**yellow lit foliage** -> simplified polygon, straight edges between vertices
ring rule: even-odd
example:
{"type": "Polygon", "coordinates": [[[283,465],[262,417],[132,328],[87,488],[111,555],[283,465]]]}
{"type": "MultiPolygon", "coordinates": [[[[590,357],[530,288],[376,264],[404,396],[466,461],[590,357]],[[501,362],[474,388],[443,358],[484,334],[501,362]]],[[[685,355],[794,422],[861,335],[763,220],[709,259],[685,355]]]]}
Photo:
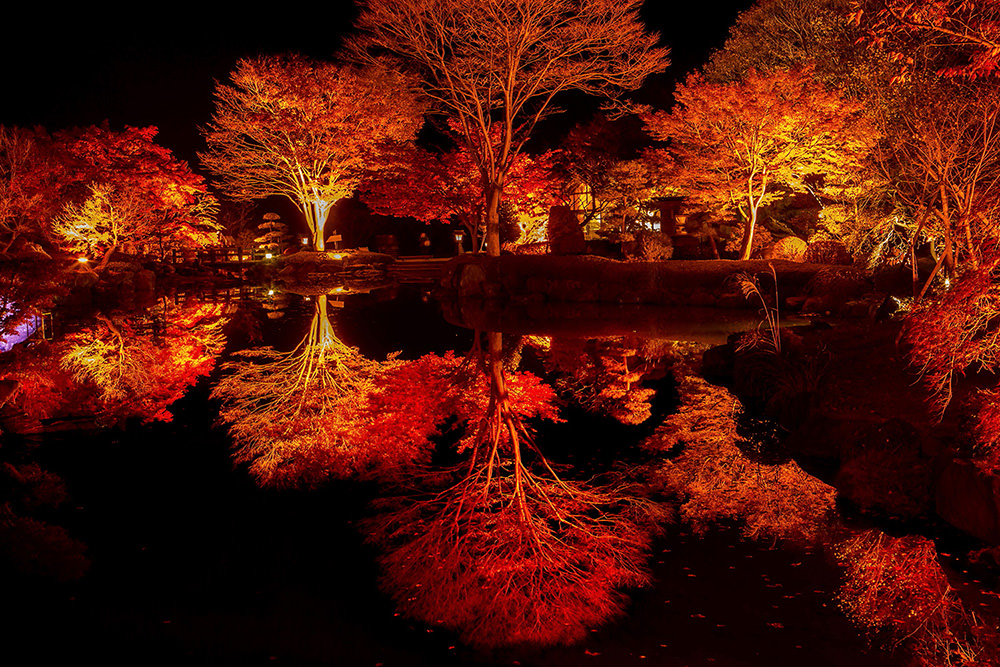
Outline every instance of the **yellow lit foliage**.
{"type": "Polygon", "coordinates": [[[681,405],[646,442],[646,447],[667,452],[681,446],[681,453],[663,462],[657,473],[657,481],[668,491],[681,499],[680,515],[698,531],[705,531],[711,524],[723,521],[739,521],[746,536],[757,539],[788,539],[811,542],[819,538],[834,512],[836,491],[805,472],[793,461],[771,466],[752,461],[737,447],[736,418],[740,403],[726,389],[709,384],[694,373],[682,363],[678,370],[681,405]]]}

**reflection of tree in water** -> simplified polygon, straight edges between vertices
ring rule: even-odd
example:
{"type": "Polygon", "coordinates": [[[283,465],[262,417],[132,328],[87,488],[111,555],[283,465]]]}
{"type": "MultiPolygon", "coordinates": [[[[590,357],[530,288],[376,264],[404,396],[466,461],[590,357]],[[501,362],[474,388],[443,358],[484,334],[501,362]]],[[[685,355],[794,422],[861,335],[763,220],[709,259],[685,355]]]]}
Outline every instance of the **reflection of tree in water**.
{"type": "Polygon", "coordinates": [[[811,542],[819,539],[834,513],[836,493],[834,489],[807,474],[792,460],[771,465],[749,458],[740,446],[737,424],[741,408],[738,401],[727,389],[710,384],[700,377],[698,351],[679,349],[674,366],[681,399],[680,408],[660,425],[643,446],[671,454],[653,474],[653,481],[678,500],[681,517],[701,533],[717,522],[739,521],[748,537],[763,539],[788,539],[811,542]]]}
{"type": "Polygon", "coordinates": [[[717,524],[738,523],[747,537],[772,542],[783,540],[822,546],[844,571],[838,597],[844,613],[871,637],[888,648],[905,653],[912,664],[924,667],[999,664],[1000,636],[990,624],[980,619],[951,587],[931,539],[914,535],[893,538],[876,529],[862,530],[840,521],[835,509],[836,490],[803,471],[793,459],[771,464],[747,455],[755,449],[743,445],[737,427],[740,408],[738,400],[724,388],[712,385],[699,377],[698,351],[679,347],[675,367],[682,404],[643,445],[664,452],[666,458],[652,472],[652,481],[675,498],[681,518],[700,534],[717,524]]]}
{"type": "Polygon", "coordinates": [[[100,424],[119,424],[134,416],[144,421],[169,421],[173,418],[167,408],[181,397],[198,379],[212,370],[225,341],[221,331],[224,321],[222,304],[200,304],[192,301],[180,307],[164,302],[151,310],[140,313],[108,315],[99,313],[93,322],[76,329],[57,342],[43,342],[14,350],[2,370],[2,378],[17,382],[11,399],[32,422],[72,415],[90,415],[100,424]]]}
{"type": "Polygon", "coordinates": [[[650,401],[656,391],[642,384],[644,377],[659,370],[655,358],[648,357],[639,347],[639,343],[622,337],[588,339],[556,338],[552,339],[532,337],[531,341],[538,351],[547,369],[557,373],[556,386],[560,391],[572,395],[579,404],[590,412],[607,415],[625,424],[640,424],[651,417],[650,401]]]}
{"type": "MultiPolygon", "coordinates": [[[[625,599],[619,588],[646,584],[645,555],[650,541],[648,529],[652,506],[620,489],[598,489],[560,478],[542,456],[523,420],[526,413],[554,417],[552,391],[527,374],[504,374],[500,333],[489,333],[485,368],[489,381],[488,401],[459,445],[468,449],[468,461],[458,468],[424,477],[433,489],[420,496],[409,495],[387,505],[391,508],[368,523],[372,541],[382,546],[383,586],[407,615],[461,632],[464,642],[485,647],[526,642],[538,644],[567,643],[580,639],[588,629],[621,612],[625,599]]],[[[480,377],[471,379],[465,391],[486,393],[480,377]]]]}
{"type": "Polygon", "coordinates": [[[237,353],[238,360],[224,364],[225,374],[211,394],[223,401],[220,418],[228,424],[235,443],[237,461],[249,463],[251,472],[264,484],[284,486],[317,483],[332,474],[348,475],[358,471],[360,463],[354,459],[359,453],[352,433],[366,398],[373,390],[375,377],[384,370],[381,364],[367,359],[336,336],[328,316],[326,294],[316,297],[314,314],[306,336],[291,352],[280,352],[271,348],[255,348],[237,353]]]}
{"type": "MultiPolygon", "coordinates": [[[[111,315],[98,314],[96,319],[55,342],[32,340],[29,345],[19,345],[3,356],[0,376],[7,400],[0,429],[29,434],[40,429],[46,420],[85,415],[99,424],[120,424],[130,418],[169,421],[173,416],[166,410],[202,375],[209,374],[224,343],[221,333],[223,305],[190,303],[179,307],[163,302],[148,312],[111,315]]],[[[59,580],[78,579],[88,567],[84,545],[51,520],[68,496],[62,480],[33,462],[33,441],[8,438],[0,449],[0,561],[18,575],[36,575],[59,580]]],[[[17,586],[31,586],[32,578],[15,580],[17,586]]]]}
{"type": "MultiPolygon", "coordinates": [[[[89,567],[83,543],[71,537],[64,527],[50,523],[52,511],[67,499],[65,486],[60,478],[29,461],[3,460],[0,464],[0,573],[17,572],[20,579],[24,575],[35,575],[62,581],[79,579],[89,567]]],[[[4,459],[15,458],[8,449],[4,454],[4,459]]]]}

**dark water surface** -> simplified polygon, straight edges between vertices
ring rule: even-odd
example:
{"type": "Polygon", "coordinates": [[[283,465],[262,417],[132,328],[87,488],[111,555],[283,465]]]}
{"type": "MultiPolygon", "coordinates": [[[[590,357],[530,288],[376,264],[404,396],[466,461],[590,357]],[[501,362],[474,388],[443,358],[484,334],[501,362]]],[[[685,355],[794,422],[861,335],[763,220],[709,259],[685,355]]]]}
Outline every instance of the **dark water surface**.
{"type": "MultiPolygon", "coordinates": [[[[47,436],[35,455],[40,464],[65,479],[71,500],[51,518],[87,544],[92,566],[82,580],[64,585],[13,576],[3,605],[13,618],[4,624],[3,665],[95,664],[106,665],[423,665],[640,665],[737,667],[753,665],[868,666],[898,664],[881,652],[870,650],[836,606],[837,572],[818,555],[770,548],[743,540],[737,531],[721,528],[701,538],[670,526],[652,549],[653,586],[634,592],[626,615],[592,632],[586,642],[569,647],[478,652],[462,646],[455,635],[403,618],[379,590],[375,551],[354,528],[378,490],[372,485],[342,480],[313,491],[278,491],[259,488],[242,467],[233,467],[227,430],[215,424],[218,405],[208,399],[218,368],[173,405],[174,421],[93,433],[63,432],[47,436]]],[[[470,331],[445,323],[436,304],[417,289],[405,289],[398,299],[372,294],[348,297],[332,316],[339,337],[373,359],[398,350],[408,360],[430,352],[467,351],[473,338],[470,331]]],[[[600,452],[610,438],[639,438],[649,427],[628,427],[568,407],[572,422],[543,430],[540,445],[549,437],[552,452],[600,452]]],[[[264,342],[288,350],[303,333],[311,306],[299,297],[291,297],[282,317],[263,322],[264,342]]],[[[673,402],[660,396],[654,415],[673,402]]],[[[234,334],[227,353],[241,344],[234,334]]],[[[655,385],[664,392],[673,391],[665,382],[655,385]]]]}

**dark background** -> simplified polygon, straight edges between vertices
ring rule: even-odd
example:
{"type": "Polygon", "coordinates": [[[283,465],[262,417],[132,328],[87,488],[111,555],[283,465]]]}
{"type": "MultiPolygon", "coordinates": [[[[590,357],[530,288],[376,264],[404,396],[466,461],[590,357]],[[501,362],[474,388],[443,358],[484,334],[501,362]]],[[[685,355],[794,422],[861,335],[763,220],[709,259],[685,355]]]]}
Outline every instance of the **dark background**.
{"type": "MultiPolygon", "coordinates": [[[[327,0],[314,6],[301,3],[270,3],[266,11],[254,10],[249,3],[229,8],[213,5],[143,4],[124,12],[86,4],[64,8],[40,2],[22,10],[22,19],[8,22],[0,47],[4,75],[0,87],[0,124],[24,126],[41,125],[51,130],[109,122],[112,128],[153,125],[160,128],[159,142],[196,166],[195,151],[202,149],[197,127],[210,120],[214,82],[226,80],[238,59],[256,54],[295,51],[317,58],[330,58],[357,15],[353,0],[327,0]]],[[[665,75],[654,77],[640,99],[661,106],[669,104],[673,80],[704,63],[711,50],[722,45],[737,14],[751,5],[752,0],[710,0],[706,1],[646,0],[642,13],[650,28],[661,33],[663,43],[671,47],[673,64],[665,75]]]]}

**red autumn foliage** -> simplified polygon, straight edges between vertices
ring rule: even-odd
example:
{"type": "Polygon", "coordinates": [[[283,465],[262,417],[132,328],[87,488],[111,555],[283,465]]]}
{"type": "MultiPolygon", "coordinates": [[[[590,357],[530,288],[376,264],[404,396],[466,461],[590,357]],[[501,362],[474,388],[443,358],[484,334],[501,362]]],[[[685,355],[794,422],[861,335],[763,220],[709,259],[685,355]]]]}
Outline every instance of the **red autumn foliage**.
{"type": "Polygon", "coordinates": [[[942,415],[952,399],[955,380],[970,370],[985,370],[995,372],[1000,369],[1000,328],[996,325],[1000,314],[1000,246],[984,251],[982,261],[977,268],[967,268],[939,298],[925,301],[917,305],[906,320],[903,331],[903,339],[909,347],[908,355],[912,364],[922,375],[924,384],[930,392],[930,403],[937,413],[942,415]]]}
{"type": "MultiPolygon", "coordinates": [[[[393,359],[382,362],[367,360],[315,320],[309,337],[293,352],[285,355],[264,348],[239,354],[245,359],[224,365],[229,374],[220,381],[212,395],[223,400],[221,419],[230,423],[230,430],[236,442],[236,461],[246,462],[261,484],[281,487],[316,486],[331,478],[370,477],[385,481],[399,478],[419,464],[427,463],[436,439],[452,418],[465,429],[457,446],[460,451],[470,446],[489,401],[487,381],[468,366],[468,362],[449,353],[442,357],[431,354],[410,362],[393,359]]],[[[553,390],[529,373],[511,375],[510,390],[520,418],[557,418],[553,390]]]]}
{"type": "Polygon", "coordinates": [[[975,441],[974,457],[978,465],[988,472],[996,472],[1000,467],[1000,391],[992,389],[978,391],[974,398],[970,412],[973,416],[973,425],[972,430],[975,441]]]}
{"type": "Polygon", "coordinates": [[[696,73],[677,87],[675,107],[669,112],[654,112],[643,115],[649,132],[654,138],[670,142],[668,148],[648,151],[645,159],[651,166],[664,165],[674,185],[707,210],[738,215],[744,225],[740,258],[749,260],[760,208],[784,195],[788,190],[805,192],[810,179],[821,173],[830,195],[861,171],[861,162],[870,150],[875,134],[860,112],[860,105],[826,89],[814,79],[811,67],[764,72],[752,71],[733,83],[709,83],[696,73]]]}
{"type": "Polygon", "coordinates": [[[838,595],[842,608],[853,621],[894,648],[901,647],[913,656],[916,664],[922,667],[939,667],[943,665],[968,666],[994,664],[999,657],[996,632],[974,614],[966,609],[950,585],[940,564],[932,541],[921,536],[892,537],[873,529],[858,534],[841,543],[835,550],[845,570],[845,578],[838,595]]]}
{"type": "Polygon", "coordinates": [[[59,243],[75,250],[92,247],[103,253],[113,252],[118,246],[129,246],[134,250],[158,251],[166,243],[183,246],[203,245],[212,241],[217,229],[213,219],[216,205],[202,177],[194,173],[187,164],[175,158],[170,151],[154,143],[157,127],[129,128],[115,132],[104,125],[47,134],[40,130],[36,132],[36,158],[25,178],[27,191],[41,195],[44,204],[33,213],[47,225],[50,219],[59,231],[59,213],[67,206],[81,207],[92,194],[93,187],[105,188],[127,198],[141,214],[129,222],[113,242],[100,238],[84,239],[67,238],[59,243]],[[161,247],[153,246],[158,241],[161,247]]]}
{"type": "Polygon", "coordinates": [[[504,373],[500,334],[489,333],[485,368],[488,379],[477,374],[460,392],[474,398],[468,403],[470,427],[458,445],[468,453],[469,460],[454,469],[423,477],[424,491],[409,493],[383,504],[383,513],[367,523],[370,539],[381,547],[382,585],[407,615],[460,632],[465,642],[482,648],[524,643],[539,645],[573,642],[583,637],[588,629],[621,612],[625,599],[619,588],[644,584],[648,576],[644,564],[650,538],[649,524],[658,507],[635,497],[628,488],[598,489],[559,478],[542,456],[522,418],[529,416],[554,416],[552,391],[527,374],[504,373]]]}
{"type": "Polygon", "coordinates": [[[625,424],[639,424],[645,422],[651,415],[650,399],[656,392],[642,384],[644,376],[657,370],[655,364],[642,356],[625,338],[608,338],[588,340],[556,339],[550,341],[540,353],[547,368],[560,374],[556,382],[557,389],[572,395],[579,404],[590,412],[607,415],[625,424]]]}
{"type": "Polygon", "coordinates": [[[648,448],[665,452],[681,447],[681,453],[661,463],[655,479],[664,490],[680,499],[680,514],[697,532],[703,532],[716,522],[737,521],[747,536],[756,539],[785,539],[802,542],[815,542],[823,536],[835,509],[836,491],[803,471],[793,460],[772,466],[750,460],[737,445],[736,418],[741,405],[725,388],[712,385],[700,378],[689,361],[680,360],[676,368],[682,404],[643,445],[648,448]]]}
{"type": "Polygon", "coordinates": [[[919,2],[908,0],[854,0],[851,16],[864,32],[870,44],[886,51],[901,65],[899,78],[905,78],[918,52],[928,53],[941,75],[948,77],[963,77],[971,79],[994,76],[1000,67],[1000,4],[995,0],[923,0],[919,2]]]}
{"type": "Polygon", "coordinates": [[[371,540],[386,551],[378,560],[383,570],[382,585],[406,615],[459,632],[465,643],[484,648],[526,643],[536,645],[567,644],[583,639],[588,630],[622,613],[626,599],[619,589],[648,583],[645,561],[650,539],[646,525],[648,508],[623,489],[592,489],[582,484],[533,475],[526,478],[523,502],[513,502],[517,495],[515,473],[510,462],[495,467],[480,462],[459,483],[417,500],[410,496],[367,524],[371,540]]]}
{"type": "Polygon", "coordinates": [[[181,309],[162,304],[143,317],[108,317],[100,314],[92,325],[80,328],[57,342],[38,344],[31,349],[18,349],[0,372],[0,378],[18,382],[11,399],[28,419],[28,428],[37,427],[38,421],[56,417],[88,415],[104,425],[119,424],[132,417],[145,421],[171,421],[172,415],[168,410],[199,378],[211,372],[225,341],[222,335],[222,305],[190,302],[181,309]],[[159,332],[148,325],[161,320],[164,326],[159,332]]]}
{"type": "MultiPolygon", "coordinates": [[[[447,221],[453,218],[469,232],[475,250],[479,249],[480,233],[485,224],[486,208],[481,173],[470,152],[462,147],[443,152],[431,152],[413,145],[400,144],[387,154],[384,162],[368,174],[361,189],[361,197],[373,212],[384,215],[415,218],[421,221],[447,221]]],[[[520,153],[512,161],[502,200],[511,206],[517,216],[529,219],[544,219],[556,196],[557,185],[551,171],[553,155],[551,151],[539,156],[520,153]]],[[[451,122],[449,136],[457,142],[459,128],[451,122]]],[[[492,130],[493,134],[500,133],[497,127],[492,130]]]]}

